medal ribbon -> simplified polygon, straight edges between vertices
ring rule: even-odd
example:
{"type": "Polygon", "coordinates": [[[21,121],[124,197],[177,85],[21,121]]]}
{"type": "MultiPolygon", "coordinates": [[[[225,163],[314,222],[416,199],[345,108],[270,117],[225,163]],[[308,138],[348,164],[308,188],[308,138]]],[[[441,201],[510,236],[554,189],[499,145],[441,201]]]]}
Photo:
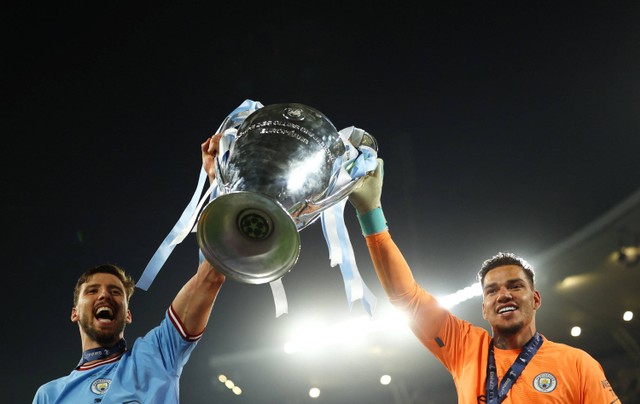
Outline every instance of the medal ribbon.
{"type": "Polygon", "coordinates": [[[119,352],[126,351],[127,347],[126,341],[122,338],[117,344],[112,347],[100,347],[86,350],[82,354],[81,359],[76,368],[79,367],[85,363],[96,360],[100,360],[105,359],[114,354],[119,352]]]}
{"type": "Polygon", "coordinates": [[[499,404],[505,399],[508,392],[517,379],[543,343],[543,338],[537,331],[532,338],[526,343],[517,358],[498,385],[497,367],[495,361],[493,340],[491,341],[489,349],[486,389],[487,404],[499,404]]]}

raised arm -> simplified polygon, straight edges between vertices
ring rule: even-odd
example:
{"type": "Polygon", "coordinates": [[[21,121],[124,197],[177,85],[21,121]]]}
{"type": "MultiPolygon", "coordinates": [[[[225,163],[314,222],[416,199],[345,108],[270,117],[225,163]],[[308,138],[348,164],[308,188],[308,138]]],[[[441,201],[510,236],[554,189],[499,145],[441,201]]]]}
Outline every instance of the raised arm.
{"type": "Polygon", "coordinates": [[[364,180],[359,188],[350,194],[349,201],[355,207],[376,273],[391,303],[396,307],[409,313],[415,321],[413,325],[414,331],[422,339],[428,339],[434,337],[440,325],[439,319],[443,318],[444,310],[440,307],[432,296],[416,283],[410,268],[398,247],[392,239],[386,224],[386,220],[382,211],[381,198],[383,179],[384,161],[378,158],[378,165],[375,172],[364,180]]]}
{"type": "Polygon", "coordinates": [[[413,291],[416,286],[412,273],[402,254],[390,236],[382,209],[381,203],[384,163],[382,159],[378,159],[378,165],[374,173],[366,177],[359,187],[350,194],[349,201],[355,207],[370,253],[377,275],[384,289],[391,301],[397,301],[413,291]]]}
{"type": "MultiPolygon", "coordinates": [[[[225,276],[215,270],[208,261],[204,260],[199,266],[195,275],[184,285],[175,298],[172,304],[173,310],[181,321],[187,334],[191,336],[198,335],[203,332],[208,322],[215,300],[220,289],[225,280],[225,276]]],[[[214,160],[218,150],[220,133],[204,141],[201,146],[203,166],[211,183],[215,178],[214,160]]]]}

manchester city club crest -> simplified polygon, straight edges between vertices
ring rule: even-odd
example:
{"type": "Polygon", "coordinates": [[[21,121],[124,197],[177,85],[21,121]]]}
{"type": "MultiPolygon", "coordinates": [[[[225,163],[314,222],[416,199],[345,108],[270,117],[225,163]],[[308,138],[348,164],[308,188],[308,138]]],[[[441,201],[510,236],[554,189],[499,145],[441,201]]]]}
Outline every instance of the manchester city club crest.
{"type": "Polygon", "coordinates": [[[544,393],[550,393],[556,388],[557,384],[557,380],[553,374],[549,373],[541,373],[534,378],[533,384],[534,388],[538,391],[544,393]]]}
{"type": "Polygon", "coordinates": [[[93,393],[102,395],[106,393],[108,390],[111,383],[111,379],[97,379],[91,383],[91,390],[93,393]]]}

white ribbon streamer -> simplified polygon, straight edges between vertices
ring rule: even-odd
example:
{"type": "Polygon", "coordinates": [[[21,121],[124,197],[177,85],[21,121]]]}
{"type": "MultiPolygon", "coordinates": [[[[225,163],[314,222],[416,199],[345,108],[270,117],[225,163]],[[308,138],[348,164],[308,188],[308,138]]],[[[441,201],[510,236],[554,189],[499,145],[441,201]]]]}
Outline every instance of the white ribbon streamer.
{"type": "MultiPolygon", "coordinates": [[[[344,221],[344,209],[348,198],[344,199],[321,212],[322,229],[328,245],[331,266],[340,265],[350,309],[354,301],[361,300],[366,311],[372,315],[377,299],[365,284],[358,271],[352,247],[344,221]]],[[[207,200],[212,201],[221,193],[226,192],[216,177],[206,192],[202,193],[208,175],[202,166],[195,192],[179,219],[150,260],[136,285],[140,289],[147,290],[175,247],[183,241],[190,232],[195,232],[197,228],[197,221],[207,200]]],[[[377,167],[377,151],[365,146],[355,148],[349,140],[355,134],[360,137],[364,131],[352,126],[339,131],[339,134],[345,146],[345,153],[336,160],[338,176],[331,192],[340,190],[351,181],[355,181],[377,167]]],[[[224,167],[235,144],[237,128],[250,114],[264,106],[259,102],[246,100],[227,116],[216,132],[224,134],[220,140],[216,163],[220,167],[224,167]]],[[[288,312],[288,304],[282,279],[270,282],[277,317],[288,312]]],[[[203,252],[199,250],[199,261],[204,260],[203,252]]]]}
{"type": "MultiPolygon", "coordinates": [[[[195,218],[197,218],[207,196],[206,194],[200,201],[200,196],[208,177],[202,165],[200,172],[198,183],[195,191],[190,201],[177,222],[156,251],[147,265],[136,285],[140,289],[147,290],[150,286],[177,244],[181,243],[186,236],[194,228],[195,218]]],[[[218,129],[217,133],[225,132],[229,129],[242,123],[247,116],[257,109],[263,107],[261,103],[250,100],[246,100],[227,116],[218,129]]],[[[206,193],[213,197],[218,192],[213,192],[214,186],[218,183],[215,181],[206,193]]]]}
{"type": "MultiPolygon", "coordinates": [[[[344,220],[344,209],[348,198],[345,198],[333,206],[324,210],[321,214],[321,221],[324,235],[328,246],[330,261],[332,267],[339,264],[345,286],[345,291],[351,308],[353,302],[360,300],[368,314],[372,317],[377,301],[375,296],[366,285],[359,273],[349,236],[344,220]]],[[[356,149],[349,140],[356,131],[364,132],[360,129],[351,126],[340,131],[339,133],[346,147],[346,151],[342,160],[338,161],[340,165],[335,190],[340,189],[351,181],[357,180],[376,168],[377,164],[377,152],[370,147],[362,146],[356,149]]]]}
{"type": "Polygon", "coordinates": [[[276,314],[276,318],[283,314],[288,313],[288,304],[283,284],[281,278],[270,282],[270,285],[274,299],[276,314]]]}

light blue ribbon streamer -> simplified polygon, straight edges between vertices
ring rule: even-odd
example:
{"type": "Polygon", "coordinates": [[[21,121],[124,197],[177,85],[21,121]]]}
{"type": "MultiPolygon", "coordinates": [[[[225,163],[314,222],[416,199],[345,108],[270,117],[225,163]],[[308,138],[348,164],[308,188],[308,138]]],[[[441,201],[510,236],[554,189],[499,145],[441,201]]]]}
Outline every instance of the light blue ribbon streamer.
{"type": "MultiPolygon", "coordinates": [[[[360,300],[366,312],[372,316],[378,299],[366,285],[358,271],[352,247],[344,220],[344,210],[347,200],[346,198],[322,212],[321,217],[322,228],[329,250],[332,266],[339,264],[343,279],[350,309],[354,301],[360,300]]],[[[347,170],[353,182],[377,167],[377,152],[368,146],[361,146],[357,157],[349,161],[342,163],[342,169],[347,170]]]]}
{"type": "Polygon", "coordinates": [[[342,260],[340,267],[343,277],[345,283],[345,287],[350,309],[352,308],[352,303],[357,300],[360,300],[366,312],[372,316],[378,299],[375,296],[366,285],[358,271],[354,254],[346,226],[343,219],[343,213],[347,201],[346,199],[332,207],[333,211],[337,218],[336,223],[336,228],[340,242],[340,247],[342,251],[342,260]],[[357,293],[352,292],[355,289],[357,293]]]}
{"type": "Polygon", "coordinates": [[[136,285],[139,289],[147,290],[172,252],[176,245],[172,242],[183,230],[190,220],[200,199],[201,191],[207,178],[207,174],[203,168],[201,172],[196,190],[191,200],[179,219],[172,229],[161,244],[147,265],[136,285]]]}
{"type": "Polygon", "coordinates": [[[350,172],[352,178],[358,178],[363,176],[370,172],[374,171],[377,167],[377,152],[371,148],[367,146],[362,146],[358,149],[362,152],[356,159],[353,167],[350,172]]]}
{"type": "MultiPolygon", "coordinates": [[[[321,217],[323,231],[330,250],[340,248],[332,254],[339,257],[338,262],[344,279],[346,292],[350,309],[354,301],[361,300],[366,312],[372,315],[377,299],[363,281],[357,269],[352,248],[344,221],[343,213],[346,199],[322,212],[321,217]],[[331,246],[329,232],[338,237],[339,246],[331,246]],[[331,221],[324,216],[330,212],[332,216],[331,221]]],[[[140,289],[147,290],[172,252],[176,245],[180,243],[187,227],[197,214],[197,210],[207,176],[203,166],[202,167],[197,186],[190,202],[183,212],[180,218],[166,237],[147,265],[136,285],[140,289]]],[[[230,151],[235,138],[236,129],[245,119],[249,115],[256,110],[263,107],[261,103],[250,100],[246,100],[227,116],[215,133],[223,133],[227,141],[222,143],[227,145],[220,150],[219,163],[225,165],[230,151]]],[[[363,145],[358,150],[357,158],[341,165],[343,158],[339,159],[342,171],[349,165],[348,172],[353,181],[376,168],[377,162],[377,151],[363,145]]],[[[288,312],[288,305],[282,281],[278,279],[270,284],[276,307],[276,317],[288,312]]],[[[210,202],[214,200],[219,194],[219,185],[216,178],[211,186],[210,202]]],[[[205,258],[199,249],[199,260],[200,264],[205,258]]],[[[351,127],[343,131],[361,130],[351,127]]],[[[191,232],[196,231],[194,226],[191,232]]]]}
{"type": "MultiPolygon", "coordinates": [[[[177,244],[183,240],[176,242],[176,238],[182,235],[196,213],[196,209],[199,203],[206,180],[209,177],[202,166],[196,189],[190,201],[177,222],[156,251],[147,265],[136,285],[140,289],[147,290],[150,286],[177,244]]],[[[224,132],[242,123],[247,116],[257,109],[264,107],[261,103],[247,99],[227,116],[218,129],[216,133],[224,132]]],[[[217,187],[215,187],[211,195],[211,201],[217,194],[217,187]]],[[[200,251],[198,256],[203,257],[200,251]]]]}

